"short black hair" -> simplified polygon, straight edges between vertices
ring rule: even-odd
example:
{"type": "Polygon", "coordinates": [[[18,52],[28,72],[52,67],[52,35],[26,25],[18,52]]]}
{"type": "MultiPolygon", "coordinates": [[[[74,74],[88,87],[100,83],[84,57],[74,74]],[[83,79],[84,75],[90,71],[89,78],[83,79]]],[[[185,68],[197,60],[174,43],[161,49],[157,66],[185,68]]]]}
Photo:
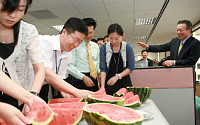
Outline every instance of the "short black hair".
{"type": "Polygon", "coordinates": [[[104,38],[99,38],[98,37],[97,42],[100,40],[104,40],[104,38]]]}
{"type": "Polygon", "coordinates": [[[123,36],[124,31],[123,30],[121,26],[122,25],[117,24],[119,23],[113,23],[115,24],[111,24],[108,28],[107,32],[108,36],[110,33],[115,33],[115,32],[122,36],[123,36]]]}
{"type": "Polygon", "coordinates": [[[92,18],[84,18],[82,19],[86,25],[87,26],[94,26],[94,30],[95,29],[97,24],[95,20],[92,18]]]}
{"type": "MultiPolygon", "coordinates": [[[[71,17],[71,19],[70,17],[64,25],[62,30],[65,29],[67,30],[68,34],[70,33],[74,33],[76,31],[83,33],[87,36],[88,34],[88,29],[84,22],[79,18],[73,17],[71,17]]],[[[62,34],[62,31],[61,32],[62,34]]]]}
{"type": "Polygon", "coordinates": [[[142,49],[141,54],[144,52],[145,52],[149,53],[148,52],[147,50],[143,50],[142,49]]]}
{"type": "Polygon", "coordinates": [[[94,42],[97,43],[97,40],[95,39],[92,39],[90,40],[94,42]]]}
{"type": "Polygon", "coordinates": [[[191,29],[192,32],[192,25],[191,21],[187,20],[179,20],[177,24],[186,24],[186,29],[188,29],[186,30],[191,29]]]}

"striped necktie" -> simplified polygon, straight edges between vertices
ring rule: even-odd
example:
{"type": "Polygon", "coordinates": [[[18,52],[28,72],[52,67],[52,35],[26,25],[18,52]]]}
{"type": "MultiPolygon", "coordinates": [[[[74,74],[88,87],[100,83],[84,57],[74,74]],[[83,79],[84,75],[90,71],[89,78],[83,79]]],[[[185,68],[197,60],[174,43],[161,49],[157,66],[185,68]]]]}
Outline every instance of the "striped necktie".
{"type": "Polygon", "coordinates": [[[90,76],[94,78],[95,80],[97,77],[97,71],[93,61],[90,49],[90,44],[88,43],[86,44],[88,51],[88,56],[89,64],[90,72],[90,76]]]}

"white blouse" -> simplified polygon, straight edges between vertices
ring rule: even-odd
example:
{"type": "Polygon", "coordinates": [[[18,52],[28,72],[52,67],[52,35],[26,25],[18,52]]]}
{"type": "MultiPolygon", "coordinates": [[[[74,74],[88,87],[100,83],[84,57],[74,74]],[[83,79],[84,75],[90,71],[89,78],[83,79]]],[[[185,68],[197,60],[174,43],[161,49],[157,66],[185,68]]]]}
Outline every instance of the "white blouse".
{"type": "Polygon", "coordinates": [[[13,53],[6,59],[5,60],[1,58],[0,59],[0,68],[3,72],[4,70],[5,69],[2,69],[3,62],[7,69],[10,76],[12,80],[22,87],[27,90],[29,90],[32,84],[34,76],[34,73],[32,64],[35,64],[43,62],[42,60],[42,56],[40,51],[40,47],[38,39],[38,32],[34,25],[26,23],[27,22],[21,21],[20,26],[19,33],[18,42],[14,49],[13,53]]]}

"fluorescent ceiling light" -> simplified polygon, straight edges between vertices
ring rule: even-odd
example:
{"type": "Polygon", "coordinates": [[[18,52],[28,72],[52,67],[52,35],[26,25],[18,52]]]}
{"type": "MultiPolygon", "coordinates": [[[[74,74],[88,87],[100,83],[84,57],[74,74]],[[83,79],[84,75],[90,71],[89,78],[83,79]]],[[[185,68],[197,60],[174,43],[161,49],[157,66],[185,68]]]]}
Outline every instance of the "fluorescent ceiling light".
{"type": "Polygon", "coordinates": [[[55,25],[57,26],[52,26],[53,28],[61,32],[63,28],[64,25],[55,25]]]}
{"type": "Polygon", "coordinates": [[[155,17],[151,18],[146,18],[136,19],[135,24],[136,25],[147,25],[154,24],[156,19],[155,17]]]}
{"type": "Polygon", "coordinates": [[[147,39],[147,36],[142,36],[138,37],[134,37],[133,40],[142,40],[147,39]]]}

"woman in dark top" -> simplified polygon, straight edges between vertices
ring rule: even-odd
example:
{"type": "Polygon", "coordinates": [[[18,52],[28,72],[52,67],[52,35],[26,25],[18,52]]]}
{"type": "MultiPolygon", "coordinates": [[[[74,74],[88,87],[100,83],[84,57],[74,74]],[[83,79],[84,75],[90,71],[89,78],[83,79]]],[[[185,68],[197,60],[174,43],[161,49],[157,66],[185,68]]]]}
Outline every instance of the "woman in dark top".
{"type": "Polygon", "coordinates": [[[124,37],[124,33],[122,27],[118,24],[111,24],[109,27],[107,32],[110,40],[110,43],[105,44],[101,47],[100,52],[100,65],[101,85],[100,89],[104,89],[105,88],[107,94],[112,95],[116,92],[121,88],[128,86],[132,86],[132,84],[130,78],[129,73],[134,70],[135,62],[134,52],[133,49],[132,45],[126,42],[122,41],[124,37]]]}

